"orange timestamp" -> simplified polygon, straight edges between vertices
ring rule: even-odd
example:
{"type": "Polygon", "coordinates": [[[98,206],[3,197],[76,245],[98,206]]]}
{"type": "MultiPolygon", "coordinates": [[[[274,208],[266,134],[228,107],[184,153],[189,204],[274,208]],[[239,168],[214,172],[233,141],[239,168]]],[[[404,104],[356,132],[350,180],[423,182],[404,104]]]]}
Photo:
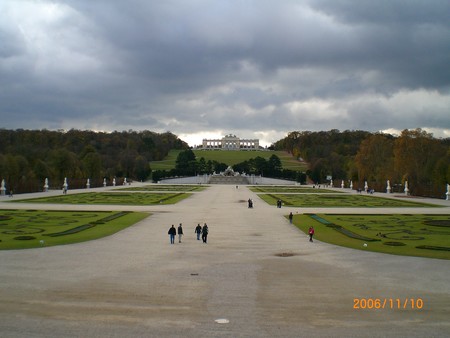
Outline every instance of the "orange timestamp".
{"type": "Polygon", "coordinates": [[[405,299],[397,298],[353,298],[353,309],[414,309],[422,309],[424,305],[424,301],[420,298],[403,298],[405,299]]]}

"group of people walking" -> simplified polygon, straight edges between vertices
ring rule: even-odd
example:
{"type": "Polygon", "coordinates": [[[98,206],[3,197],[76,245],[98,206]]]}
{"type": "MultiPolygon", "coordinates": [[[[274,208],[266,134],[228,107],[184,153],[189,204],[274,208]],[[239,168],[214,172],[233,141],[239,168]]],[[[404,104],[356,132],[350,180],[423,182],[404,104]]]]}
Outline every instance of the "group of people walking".
{"type": "MultiPolygon", "coordinates": [[[[174,245],[176,235],[178,234],[179,243],[183,242],[182,241],[183,231],[182,223],[180,223],[177,229],[175,227],[172,223],[172,225],[169,229],[168,233],[170,238],[170,243],[174,245]]],[[[197,241],[198,239],[199,241],[201,236],[203,243],[207,243],[207,238],[209,231],[208,225],[204,222],[203,228],[199,223],[196,227],[194,231],[197,237],[197,241]]],[[[311,242],[313,242],[313,237],[315,233],[314,227],[313,229],[312,225],[308,230],[309,240],[311,242]]],[[[293,217],[292,211],[289,215],[289,220],[292,225],[293,217]]]]}
{"type": "MultiPolygon", "coordinates": [[[[168,233],[170,238],[170,243],[174,245],[176,235],[178,234],[179,239],[179,243],[181,243],[183,234],[183,230],[182,223],[180,223],[177,229],[175,227],[172,223],[172,225],[169,229],[168,233]]],[[[200,236],[201,236],[203,243],[207,243],[207,238],[209,231],[208,226],[205,222],[203,226],[203,228],[199,223],[195,229],[195,232],[197,236],[197,240],[200,240],[200,236]]]]}

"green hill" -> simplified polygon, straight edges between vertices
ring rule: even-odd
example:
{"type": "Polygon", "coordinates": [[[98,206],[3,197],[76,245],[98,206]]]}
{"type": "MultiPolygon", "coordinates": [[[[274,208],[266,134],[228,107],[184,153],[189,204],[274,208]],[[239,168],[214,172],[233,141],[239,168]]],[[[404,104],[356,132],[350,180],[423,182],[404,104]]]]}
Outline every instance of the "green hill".
{"type": "MultiPolygon", "coordinates": [[[[299,171],[306,171],[307,167],[307,164],[299,161],[287,152],[283,151],[230,151],[222,150],[218,151],[202,150],[193,150],[194,153],[197,159],[203,158],[207,161],[209,160],[227,164],[231,166],[259,156],[267,160],[274,154],[280,158],[283,168],[299,171]]],[[[178,155],[181,150],[171,150],[168,155],[163,160],[150,162],[151,170],[169,170],[175,167],[175,163],[178,155]]]]}

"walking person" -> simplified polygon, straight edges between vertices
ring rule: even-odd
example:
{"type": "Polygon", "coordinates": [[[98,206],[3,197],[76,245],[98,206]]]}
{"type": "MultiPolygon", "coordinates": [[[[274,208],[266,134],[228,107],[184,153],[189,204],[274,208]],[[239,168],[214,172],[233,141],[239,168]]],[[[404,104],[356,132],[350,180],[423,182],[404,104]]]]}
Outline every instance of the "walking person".
{"type": "Polygon", "coordinates": [[[174,242],[176,234],[176,230],[173,224],[172,225],[170,229],[169,229],[168,233],[170,237],[170,244],[174,244],[174,242]]]}
{"type": "Polygon", "coordinates": [[[202,228],[199,223],[195,229],[195,232],[197,236],[197,240],[200,240],[200,236],[202,231],[202,228]]]}
{"type": "Polygon", "coordinates": [[[178,233],[179,239],[179,243],[181,243],[181,241],[183,234],[182,223],[180,223],[178,227],[178,233]]]}
{"type": "Polygon", "coordinates": [[[290,224],[292,224],[293,220],[293,214],[294,213],[290,212],[289,217],[290,224]]]}
{"type": "Polygon", "coordinates": [[[313,236],[315,232],[313,227],[311,226],[310,225],[309,231],[308,231],[310,239],[308,240],[311,242],[313,242],[313,236]]]}
{"type": "Polygon", "coordinates": [[[249,198],[248,201],[248,208],[253,208],[253,203],[252,199],[249,198]]]}
{"type": "Polygon", "coordinates": [[[202,237],[203,243],[207,243],[207,238],[209,231],[207,224],[205,223],[202,229],[202,237]]]}

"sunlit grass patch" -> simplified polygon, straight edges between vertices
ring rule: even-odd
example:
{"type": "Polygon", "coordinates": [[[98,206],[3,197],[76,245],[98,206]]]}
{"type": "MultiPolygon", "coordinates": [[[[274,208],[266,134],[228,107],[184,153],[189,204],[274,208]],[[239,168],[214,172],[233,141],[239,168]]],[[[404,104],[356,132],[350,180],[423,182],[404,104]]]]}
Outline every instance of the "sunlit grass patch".
{"type": "Polygon", "coordinates": [[[386,207],[441,207],[437,205],[415,202],[408,200],[392,199],[369,195],[347,194],[338,194],[334,193],[330,194],[294,194],[272,193],[270,194],[258,194],[259,197],[269,204],[276,205],[277,200],[281,200],[284,206],[305,207],[386,207]]]}
{"type": "Polygon", "coordinates": [[[151,184],[153,185],[148,185],[140,187],[134,187],[118,189],[118,190],[125,191],[137,191],[146,192],[151,191],[149,192],[158,191],[164,191],[191,192],[197,192],[202,191],[208,187],[209,186],[199,185],[180,185],[158,184],[151,184]]]}
{"type": "Polygon", "coordinates": [[[318,193],[316,194],[325,193],[333,193],[338,194],[342,192],[337,191],[320,188],[316,188],[297,186],[279,186],[281,185],[275,186],[276,185],[270,186],[263,186],[257,185],[259,186],[250,186],[249,189],[254,192],[271,193],[318,193]]]}
{"type": "Polygon", "coordinates": [[[39,203],[70,204],[95,204],[118,205],[143,205],[166,204],[174,204],[192,195],[188,193],[160,193],[130,192],[119,192],[100,192],[84,193],[70,194],[70,192],[66,195],[44,197],[22,200],[14,200],[14,202],[39,203]]]}
{"type": "Polygon", "coordinates": [[[393,254],[435,258],[450,259],[450,215],[406,215],[402,214],[390,215],[362,215],[314,214],[303,214],[294,216],[294,224],[307,234],[310,225],[315,228],[315,237],[321,241],[355,249],[393,254]]]}
{"type": "Polygon", "coordinates": [[[123,211],[58,211],[36,210],[0,210],[0,250],[13,249],[21,249],[43,247],[75,243],[97,239],[113,234],[124,229],[149,216],[149,213],[143,213],[123,211]]]}

